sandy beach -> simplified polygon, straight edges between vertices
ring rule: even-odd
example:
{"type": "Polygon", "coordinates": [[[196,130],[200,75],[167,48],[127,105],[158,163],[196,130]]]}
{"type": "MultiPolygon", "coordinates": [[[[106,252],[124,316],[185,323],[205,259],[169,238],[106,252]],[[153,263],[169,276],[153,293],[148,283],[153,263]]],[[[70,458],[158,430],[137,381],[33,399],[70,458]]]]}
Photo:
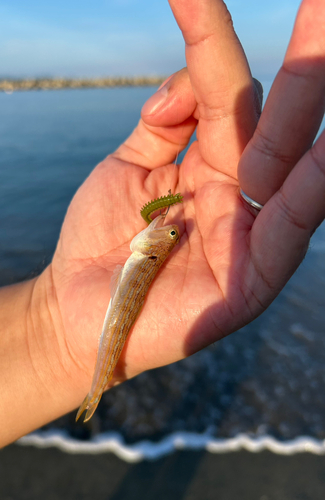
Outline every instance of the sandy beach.
{"type": "Polygon", "coordinates": [[[239,452],[222,454],[213,454],[203,451],[178,451],[156,461],[144,461],[134,464],[126,463],[110,453],[98,455],[67,454],[53,448],[41,450],[30,446],[11,445],[0,451],[0,495],[2,500],[121,500],[232,500],[323,500],[325,493],[325,457],[306,453],[285,457],[265,451],[260,453],[239,452]]]}

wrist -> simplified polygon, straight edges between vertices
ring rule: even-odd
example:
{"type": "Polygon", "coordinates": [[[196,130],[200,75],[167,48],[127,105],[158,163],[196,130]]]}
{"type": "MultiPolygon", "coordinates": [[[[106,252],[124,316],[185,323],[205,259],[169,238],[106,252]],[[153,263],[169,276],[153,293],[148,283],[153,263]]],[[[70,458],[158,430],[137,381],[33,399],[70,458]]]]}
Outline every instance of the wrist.
{"type": "Polygon", "coordinates": [[[60,323],[59,309],[56,304],[55,290],[51,275],[51,265],[40,276],[35,279],[0,289],[0,377],[1,399],[0,426],[0,446],[3,446],[77,407],[84,391],[83,387],[76,388],[78,377],[67,346],[64,333],[60,323]]]}
{"type": "Polygon", "coordinates": [[[50,395],[52,402],[52,414],[47,418],[46,423],[76,408],[79,404],[86,389],[82,383],[85,374],[81,373],[79,363],[75,361],[70,349],[67,335],[62,320],[52,273],[52,264],[50,264],[36,280],[34,284],[27,317],[28,333],[30,340],[30,350],[32,361],[40,383],[50,395]]]}

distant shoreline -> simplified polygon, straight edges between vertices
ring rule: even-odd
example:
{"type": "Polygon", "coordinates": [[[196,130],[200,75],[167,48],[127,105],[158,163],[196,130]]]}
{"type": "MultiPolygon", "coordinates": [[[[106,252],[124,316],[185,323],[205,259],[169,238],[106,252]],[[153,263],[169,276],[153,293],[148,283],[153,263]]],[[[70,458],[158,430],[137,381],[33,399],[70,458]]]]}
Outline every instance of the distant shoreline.
{"type": "Polygon", "coordinates": [[[164,81],[166,77],[108,77],[106,78],[85,78],[81,79],[65,78],[46,78],[24,79],[0,79],[0,92],[11,93],[15,91],[44,90],[76,89],[89,88],[131,87],[146,86],[155,86],[159,85],[164,81]]]}

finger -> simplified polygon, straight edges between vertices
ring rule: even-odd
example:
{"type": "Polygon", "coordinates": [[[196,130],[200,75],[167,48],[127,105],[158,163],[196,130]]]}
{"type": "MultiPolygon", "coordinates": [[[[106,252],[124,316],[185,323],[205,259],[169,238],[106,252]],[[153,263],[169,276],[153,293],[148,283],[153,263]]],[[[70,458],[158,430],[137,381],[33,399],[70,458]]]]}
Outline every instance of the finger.
{"type": "Polygon", "coordinates": [[[280,187],[296,163],[311,146],[318,130],[324,113],[325,105],[325,4],[324,0],[304,0],[299,11],[290,43],[282,66],[274,82],[257,128],[240,161],[238,169],[238,175],[240,186],[247,195],[263,205],[280,187]]]}
{"type": "Polygon", "coordinates": [[[189,74],[195,97],[198,104],[199,123],[198,127],[200,151],[205,161],[210,165],[236,178],[238,160],[244,148],[254,132],[258,118],[256,113],[254,87],[245,55],[233,28],[230,15],[222,0],[168,0],[183,35],[186,45],[186,57],[189,74]]]}
{"type": "Polygon", "coordinates": [[[173,162],[177,154],[186,147],[195,129],[197,121],[192,115],[196,107],[196,103],[186,68],[171,76],[145,104],[142,109],[142,117],[138,125],[129,137],[118,149],[113,156],[128,162],[137,164],[150,170],[173,162]]]}
{"type": "Polygon", "coordinates": [[[177,125],[183,122],[194,113],[197,105],[189,77],[187,68],[185,67],[167,79],[158,90],[144,105],[141,112],[141,117],[147,126],[159,127],[166,126],[177,125]]]}
{"type": "MultiPolygon", "coordinates": [[[[312,149],[307,152],[289,175],[281,188],[269,201],[258,216],[252,228],[251,241],[251,252],[254,265],[267,288],[267,294],[271,290],[279,292],[298,266],[306,253],[311,235],[325,218],[325,130],[318,139],[312,149]]],[[[263,300],[263,289],[257,291],[259,297],[263,300]]]]}

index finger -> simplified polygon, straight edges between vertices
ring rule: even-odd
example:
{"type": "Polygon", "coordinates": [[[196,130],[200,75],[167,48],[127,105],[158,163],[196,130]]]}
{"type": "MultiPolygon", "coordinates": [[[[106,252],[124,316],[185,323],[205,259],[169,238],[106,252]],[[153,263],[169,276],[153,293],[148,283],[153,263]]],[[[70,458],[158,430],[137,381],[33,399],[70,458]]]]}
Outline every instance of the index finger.
{"type": "Polygon", "coordinates": [[[238,160],[244,148],[254,132],[258,118],[256,111],[256,103],[252,78],[244,52],[233,28],[231,17],[223,1],[219,0],[169,0],[170,5],[185,40],[187,65],[195,97],[198,104],[198,112],[199,118],[198,131],[200,150],[205,161],[216,169],[236,178],[238,160]]]}

